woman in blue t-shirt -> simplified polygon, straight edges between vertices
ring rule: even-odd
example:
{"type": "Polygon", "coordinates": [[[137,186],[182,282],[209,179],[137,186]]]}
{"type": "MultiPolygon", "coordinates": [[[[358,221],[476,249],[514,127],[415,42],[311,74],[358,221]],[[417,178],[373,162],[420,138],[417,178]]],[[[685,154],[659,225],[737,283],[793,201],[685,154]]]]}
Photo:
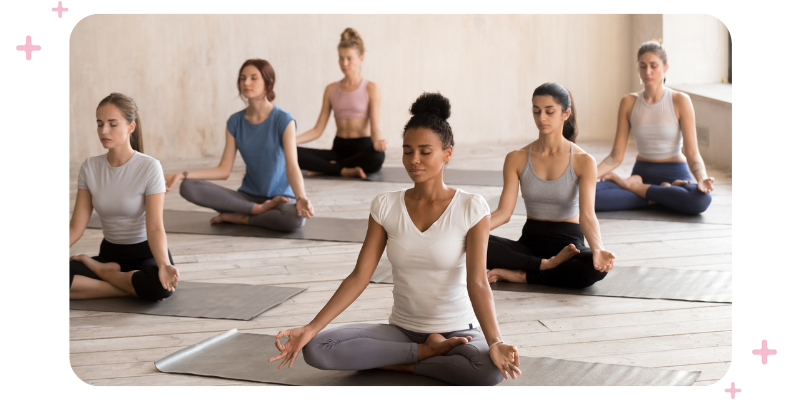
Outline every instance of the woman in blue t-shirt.
{"type": "Polygon", "coordinates": [[[247,108],[232,115],[227,121],[226,142],[219,166],[198,171],[187,171],[165,175],[167,192],[182,179],[180,195],[192,203],[219,211],[219,215],[211,219],[212,223],[228,222],[258,226],[278,231],[291,231],[301,228],[309,217],[314,215],[312,204],[305,194],[303,178],[297,161],[297,150],[295,137],[296,123],[290,113],[273,104],[275,76],[273,68],[265,59],[250,59],[243,64],[239,71],[238,86],[239,93],[247,102],[247,108]],[[237,148],[245,161],[246,171],[241,186],[237,192],[211,183],[206,180],[226,180],[232,170],[237,148]]]}

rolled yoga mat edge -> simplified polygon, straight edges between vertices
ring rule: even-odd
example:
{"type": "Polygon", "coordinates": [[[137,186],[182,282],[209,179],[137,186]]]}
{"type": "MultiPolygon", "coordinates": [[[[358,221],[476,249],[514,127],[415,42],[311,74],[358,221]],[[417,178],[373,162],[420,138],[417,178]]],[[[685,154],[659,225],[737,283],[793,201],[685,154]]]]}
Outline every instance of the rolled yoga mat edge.
{"type": "MultiPolygon", "coordinates": [[[[304,363],[302,351],[298,356],[292,368],[276,369],[281,361],[267,362],[270,357],[279,354],[274,345],[275,336],[269,335],[241,333],[236,329],[232,329],[175,352],[155,362],[155,366],[160,372],[196,375],[255,382],[305,386],[328,386],[332,385],[349,386],[409,386],[449,385],[432,378],[405,373],[379,370],[357,371],[341,371],[319,370],[304,363]]],[[[691,386],[701,374],[697,371],[683,371],[610,364],[603,364],[548,358],[526,357],[522,356],[520,366],[523,373],[517,380],[506,380],[499,386],[598,386],[602,385],[633,386],[654,385],[691,386]]]]}

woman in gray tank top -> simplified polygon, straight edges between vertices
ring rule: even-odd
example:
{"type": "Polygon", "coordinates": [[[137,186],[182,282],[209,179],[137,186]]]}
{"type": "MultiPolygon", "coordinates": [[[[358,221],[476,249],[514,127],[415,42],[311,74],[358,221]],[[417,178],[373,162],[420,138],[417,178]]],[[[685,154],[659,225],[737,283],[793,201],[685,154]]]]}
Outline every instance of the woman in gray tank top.
{"type": "Polygon", "coordinates": [[[539,133],[538,139],[524,148],[510,152],[506,158],[503,171],[504,185],[498,208],[491,214],[491,229],[495,228],[509,221],[515,207],[520,189],[528,217],[519,240],[515,241],[490,235],[487,252],[488,278],[490,282],[506,281],[576,288],[587,287],[602,279],[613,267],[615,255],[603,248],[598,221],[594,213],[596,170],[594,158],[574,144],[577,128],[574,103],[568,90],[557,83],[545,83],[533,92],[533,114],[539,133]],[[584,231],[589,245],[584,245],[584,231]]]}
{"type": "Polygon", "coordinates": [[[642,44],[638,52],[639,73],[645,88],[641,92],[627,94],[620,103],[617,130],[611,154],[598,165],[597,197],[595,207],[596,211],[607,211],[633,209],[656,203],[682,213],[699,214],[706,210],[712,201],[709,193],[713,190],[714,178],[708,176],[698,148],[694,112],[691,100],[686,94],[674,91],[664,85],[664,75],[668,69],[666,52],[658,42],[650,41],[642,44]],[[631,176],[625,180],[612,171],[622,163],[630,136],[634,136],[638,152],[631,176]],[[693,174],[697,183],[691,183],[693,174]],[[682,147],[686,155],[680,152],[682,147]]]}

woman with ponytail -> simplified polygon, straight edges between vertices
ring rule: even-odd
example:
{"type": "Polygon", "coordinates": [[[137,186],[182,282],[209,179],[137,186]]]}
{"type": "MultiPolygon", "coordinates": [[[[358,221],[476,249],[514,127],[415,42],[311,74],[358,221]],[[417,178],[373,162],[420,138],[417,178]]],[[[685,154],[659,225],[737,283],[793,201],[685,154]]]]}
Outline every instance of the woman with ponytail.
{"type": "Polygon", "coordinates": [[[218,166],[202,170],[170,174],[165,177],[167,191],[171,190],[178,181],[182,181],[179,194],[191,203],[213,209],[221,214],[211,219],[211,223],[227,222],[261,227],[277,231],[287,232],[300,229],[308,218],[314,215],[312,204],[305,194],[303,177],[297,162],[296,131],[296,122],[290,113],[273,104],[275,77],[274,69],[265,59],[249,59],[241,66],[237,81],[237,87],[242,98],[248,104],[245,109],[231,115],[227,122],[223,154],[218,166]],[[207,181],[209,180],[227,180],[232,169],[238,149],[247,168],[240,188],[236,192],[207,181]]]}
{"type": "Polygon", "coordinates": [[[412,117],[403,129],[403,164],[414,184],[413,188],[380,194],[372,202],[367,234],[353,272],[345,279],[329,301],[310,323],[302,327],[281,331],[276,337],[276,346],[281,353],[271,358],[270,362],[282,359],[279,369],[288,362],[290,368],[301,350],[308,365],[322,369],[339,370],[388,369],[432,377],[455,385],[494,385],[520,374],[518,351],[514,346],[504,343],[497,323],[493,298],[485,273],[486,245],[489,234],[489,208],[482,196],[446,186],[443,181],[444,165],[452,157],[454,141],[451,128],[446,120],[450,115],[450,101],[437,93],[423,93],[411,107],[412,117]],[[322,331],[324,327],[352,304],[368,285],[385,247],[392,265],[394,305],[387,324],[351,324],[322,331]],[[289,337],[284,345],[279,342],[281,337],[289,337]]]}
{"type": "Polygon", "coordinates": [[[386,141],[382,139],[379,120],[380,114],[380,92],[377,84],[362,77],[360,65],[363,61],[365,48],[362,39],[354,29],[348,28],[342,33],[338,48],[340,69],[345,75],[342,80],[328,85],[324,91],[322,109],[315,127],[297,137],[297,144],[313,141],[321,136],[333,111],[337,129],[332,150],[314,149],[299,147],[297,151],[300,168],[310,171],[310,174],[321,174],[361,178],[366,178],[366,174],[379,171],[385,159],[386,141]]]}
{"type": "Polygon", "coordinates": [[[91,257],[81,254],[70,258],[70,299],[79,299],[130,296],[137,296],[146,300],[156,301],[169,297],[177,285],[179,275],[167,247],[167,239],[162,221],[165,187],[162,168],[158,160],[143,154],[142,126],[134,100],[124,94],[112,93],[101,101],[97,108],[97,132],[104,148],[108,150],[106,154],[88,158],[80,168],[76,201],[70,224],[70,248],[83,235],[94,208],[99,215],[104,236],[98,256],[91,257]]]}
{"type": "Polygon", "coordinates": [[[587,287],[602,279],[613,267],[615,256],[603,247],[599,226],[594,210],[596,173],[594,158],[573,143],[578,134],[574,102],[570,92],[559,83],[546,83],[535,89],[532,100],[534,120],[539,131],[537,140],[521,149],[510,152],[506,157],[503,171],[504,183],[499,206],[491,215],[491,230],[510,221],[520,189],[528,217],[519,240],[515,241],[494,236],[489,237],[487,256],[488,282],[506,281],[575,288],[587,287]],[[584,233],[589,246],[584,245],[584,233]]]}
{"type": "Polygon", "coordinates": [[[713,189],[714,178],[708,176],[698,148],[694,112],[690,97],[684,93],[674,91],[664,85],[668,68],[666,52],[659,42],[649,41],[641,45],[637,56],[639,74],[645,89],[637,93],[631,93],[623,97],[619,107],[617,131],[611,153],[596,167],[601,181],[597,183],[597,197],[595,207],[597,211],[625,210],[643,207],[655,203],[685,214],[698,214],[704,212],[711,203],[710,193],[713,189]],[[622,163],[630,136],[635,137],[638,153],[631,177],[624,179],[612,171],[622,163]],[[692,175],[697,180],[692,184],[692,175]],[[685,155],[680,152],[683,146],[685,155]]]}

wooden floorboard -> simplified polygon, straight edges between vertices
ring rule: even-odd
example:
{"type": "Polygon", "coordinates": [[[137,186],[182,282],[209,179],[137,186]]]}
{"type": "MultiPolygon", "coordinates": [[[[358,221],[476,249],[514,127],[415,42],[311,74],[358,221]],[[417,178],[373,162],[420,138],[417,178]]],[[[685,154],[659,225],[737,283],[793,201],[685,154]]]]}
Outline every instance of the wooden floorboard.
{"type": "MultiPolygon", "coordinates": [[[[256,385],[245,381],[159,373],[153,361],[207,338],[234,328],[247,333],[271,334],[309,322],[353,269],[361,244],[297,240],[182,234],[168,234],[169,246],[183,281],[291,286],[307,290],[250,321],[240,321],[70,310],[70,360],[77,377],[92,385],[256,385]]],[[[494,292],[498,320],[505,340],[518,346],[522,355],[702,372],[695,386],[710,385],[723,377],[731,364],[732,304],[536,293],[494,292]]],[[[732,263],[732,226],[661,221],[599,220],[605,246],[617,255],[616,265],[730,271],[732,263]]],[[[317,216],[366,219],[372,199],[383,192],[405,188],[408,184],[396,183],[306,179],[306,191],[313,202],[317,216]]],[[[370,284],[360,298],[332,323],[331,327],[355,322],[384,323],[392,307],[392,285],[370,284]]],[[[502,171],[502,160],[507,152],[522,145],[460,146],[448,168],[502,171]]],[[[100,230],[89,229],[70,250],[70,254],[96,255],[103,236],[100,230]]],[[[709,170],[716,179],[714,197],[719,203],[730,204],[732,189],[731,172],[709,170]]],[[[206,158],[191,160],[161,160],[166,172],[215,166],[219,159],[206,158]]],[[[175,189],[166,195],[165,209],[205,211],[210,219],[215,213],[184,201],[175,189]]],[[[526,217],[514,215],[509,222],[491,234],[517,239],[526,217]]],[[[215,183],[236,190],[245,172],[239,156],[229,180],[215,183]]],[[[609,153],[610,143],[583,143],[579,144],[599,160],[609,153]]],[[[500,187],[461,186],[465,190],[480,194],[489,199],[500,195],[500,187]]],[[[632,146],[617,173],[629,175],[636,155],[632,146]]],[[[70,208],[74,206],[78,164],[71,167],[70,208]]],[[[389,153],[385,166],[401,166],[399,154],[389,153]]]]}

